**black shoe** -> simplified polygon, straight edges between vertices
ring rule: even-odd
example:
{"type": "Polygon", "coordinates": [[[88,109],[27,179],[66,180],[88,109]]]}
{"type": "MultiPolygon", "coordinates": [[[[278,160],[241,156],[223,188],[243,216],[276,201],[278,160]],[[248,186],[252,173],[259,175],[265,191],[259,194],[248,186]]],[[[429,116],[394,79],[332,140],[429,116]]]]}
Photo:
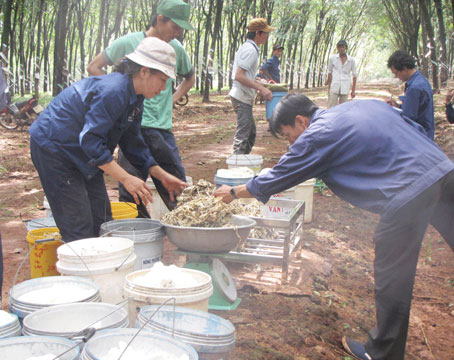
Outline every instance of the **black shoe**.
{"type": "Polygon", "coordinates": [[[342,342],[344,349],[356,359],[365,360],[373,360],[371,356],[367,354],[367,353],[363,344],[359,342],[345,336],[342,338],[342,342]]]}

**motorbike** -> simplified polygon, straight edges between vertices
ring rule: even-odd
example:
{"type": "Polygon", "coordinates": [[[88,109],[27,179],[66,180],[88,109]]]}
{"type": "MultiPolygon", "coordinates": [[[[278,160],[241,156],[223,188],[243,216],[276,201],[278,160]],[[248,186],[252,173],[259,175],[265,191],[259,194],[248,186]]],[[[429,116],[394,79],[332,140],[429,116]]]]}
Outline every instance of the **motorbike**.
{"type": "Polygon", "coordinates": [[[31,125],[34,120],[36,119],[40,112],[44,110],[42,106],[38,104],[38,100],[33,94],[33,97],[27,100],[20,102],[15,103],[11,102],[3,108],[0,112],[0,125],[7,129],[11,130],[18,128],[22,129],[25,125],[31,125]]]}

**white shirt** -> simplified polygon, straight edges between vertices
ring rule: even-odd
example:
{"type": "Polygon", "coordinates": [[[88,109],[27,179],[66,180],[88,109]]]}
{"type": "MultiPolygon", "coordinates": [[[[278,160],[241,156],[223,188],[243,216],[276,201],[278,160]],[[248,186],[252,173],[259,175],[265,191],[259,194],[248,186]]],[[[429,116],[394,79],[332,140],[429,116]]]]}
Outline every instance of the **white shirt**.
{"type": "Polygon", "coordinates": [[[351,80],[350,71],[353,77],[357,77],[357,73],[356,64],[354,58],[347,55],[347,59],[343,65],[339,54],[331,56],[328,63],[328,74],[332,74],[332,80],[330,88],[330,93],[341,94],[349,94],[351,84],[351,80]]]}
{"type": "Polygon", "coordinates": [[[245,71],[245,75],[254,82],[259,62],[259,50],[254,41],[248,39],[238,50],[235,55],[232,71],[232,75],[233,83],[229,95],[241,102],[253,105],[256,93],[256,89],[247,87],[235,80],[236,72],[239,66],[245,71]]]}

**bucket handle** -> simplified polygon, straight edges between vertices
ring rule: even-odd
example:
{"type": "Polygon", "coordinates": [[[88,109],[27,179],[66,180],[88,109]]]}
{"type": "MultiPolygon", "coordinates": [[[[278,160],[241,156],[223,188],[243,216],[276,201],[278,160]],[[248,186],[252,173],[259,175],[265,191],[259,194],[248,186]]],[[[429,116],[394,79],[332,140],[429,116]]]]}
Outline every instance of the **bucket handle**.
{"type": "Polygon", "coordinates": [[[117,271],[122,267],[132,254],[134,254],[134,249],[133,247],[128,255],[119,266],[115,268],[115,271],[117,271]]]}
{"type": "Polygon", "coordinates": [[[70,335],[64,337],[71,338],[76,337],[82,335],[86,332],[93,328],[93,325],[103,320],[116,312],[122,308],[131,300],[127,299],[126,299],[116,304],[118,306],[116,308],[101,318],[95,321],[88,325],[83,329],[70,335]]]}
{"type": "Polygon", "coordinates": [[[92,327],[95,324],[103,320],[119,310],[130,301],[127,299],[115,304],[119,306],[117,307],[106,315],[90,324],[85,328],[80,331],[79,331],[68,336],[65,338],[71,338],[82,335],[83,337],[80,342],[68,349],[64,352],[60,354],[56,357],[51,360],[57,360],[61,358],[61,356],[67,353],[78,346],[83,343],[86,343],[90,338],[94,336],[96,332],[96,328],[92,327]]]}
{"type": "Polygon", "coordinates": [[[75,334],[82,335],[83,335],[83,337],[80,342],[77,343],[73,346],[58,355],[51,360],[58,360],[62,358],[62,356],[69,352],[75,348],[80,346],[80,344],[85,343],[96,333],[96,329],[94,328],[87,328],[75,334]]]}
{"type": "Polygon", "coordinates": [[[120,355],[117,360],[120,360],[126,351],[127,349],[134,340],[144,328],[146,325],[161,308],[165,305],[171,301],[173,301],[173,309],[174,313],[173,322],[172,337],[174,337],[175,325],[175,313],[176,299],[175,297],[171,297],[163,302],[150,316],[139,329],[137,332],[128,343],[123,351],[120,355]]]}
{"type": "Polygon", "coordinates": [[[59,241],[64,242],[60,239],[54,238],[48,238],[44,239],[36,240],[34,244],[29,250],[24,258],[21,262],[16,271],[13,281],[11,289],[13,292],[14,287],[16,284],[17,277],[22,267],[25,262],[29,257],[31,253],[38,244],[40,244],[53,241],[59,241]]]}

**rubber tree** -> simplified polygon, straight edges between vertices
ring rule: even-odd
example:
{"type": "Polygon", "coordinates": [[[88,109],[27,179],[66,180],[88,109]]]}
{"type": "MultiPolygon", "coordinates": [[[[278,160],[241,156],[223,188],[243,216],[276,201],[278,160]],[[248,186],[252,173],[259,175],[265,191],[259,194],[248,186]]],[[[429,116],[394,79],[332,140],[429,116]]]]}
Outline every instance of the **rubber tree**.
{"type": "Polygon", "coordinates": [[[403,50],[416,57],[418,56],[418,42],[420,26],[420,13],[418,1],[410,0],[382,0],[384,6],[389,20],[389,33],[393,40],[397,48],[403,50]]]}
{"type": "Polygon", "coordinates": [[[66,77],[65,73],[66,69],[65,51],[66,37],[68,28],[67,25],[67,20],[69,5],[68,1],[64,0],[57,0],[57,16],[55,26],[54,61],[54,73],[52,93],[54,97],[61,92],[66,86],[66,77]]]}
{"type": "Polygon", "coordinates": [[[430,51],[430,55],[432,71],[432,85],[435,92],[439,92],[438,70],[438,66],[437,51],[435,41],[434,30],[431,22],[431,18],[429,14],[428,5],[431,5],[425,0],[419,0],[420,7],[421,11],[421,16],[426,28],[429,43],[430,51]]]}
{"type": "Polygon", "coordinates": [[[440,77],[441,87],[445,87],[447,83],[448,77],[447,50],[446,52],[446,34],[443,15],[443,9],[441,0],[434,0],[437,15],[438,23],[438,35],[440,46],[440,54],[439,58],[440,62],[439,61],[440,69],[440,77]]]}

